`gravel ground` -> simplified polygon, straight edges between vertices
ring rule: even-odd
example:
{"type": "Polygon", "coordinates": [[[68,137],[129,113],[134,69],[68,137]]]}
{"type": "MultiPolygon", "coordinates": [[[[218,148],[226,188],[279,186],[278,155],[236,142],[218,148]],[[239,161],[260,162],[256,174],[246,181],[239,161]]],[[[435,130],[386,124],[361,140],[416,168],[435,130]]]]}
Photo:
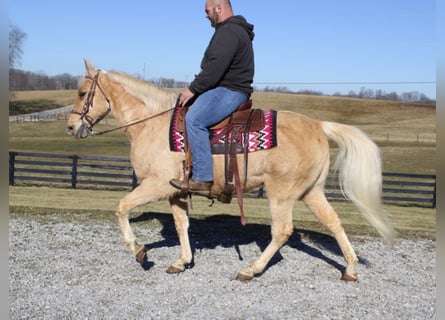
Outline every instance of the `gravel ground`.
{"type": "Polygon", "coordinates": [[[344,262],[338,247],[330,236],[297,229],[287,245],[282,248],[262,275],[246,283],[234,280],[236,273],[256,258],[269,240],[269,226],[254,224],[241,227],[238,218],[215,217],[204,220],[191,219],[191,232],[195,266],[178,275],[167,274],[165,270],[179,255],[179,246],[170,215],[144,214],[131,220],[137,237],[150,248],[148,269],[144,270],[135,260],[122,240],[117,222],[113,219],[95,219],[88,214],[52,214],[33,216],[26,214],[11,213],[9,223],[9,297],[10,319],[256,319],[435,319],[436,277],[435,267],[436,241],[399,239],[393,248],[388,248],[378,239],[367,237],[349,237],[360,259],[357,269],[359,282],[347,283],[339,280],[344,262]]]}

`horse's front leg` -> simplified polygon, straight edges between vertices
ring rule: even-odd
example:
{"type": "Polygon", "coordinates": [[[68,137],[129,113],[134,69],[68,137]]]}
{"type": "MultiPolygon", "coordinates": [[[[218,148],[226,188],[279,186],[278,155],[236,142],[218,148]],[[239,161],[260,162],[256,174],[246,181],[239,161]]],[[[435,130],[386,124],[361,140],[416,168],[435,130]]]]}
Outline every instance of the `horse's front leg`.
{"type": "Polygon", "coordinates": [[[147,180],[143,180],[139,186],[120,200],[116,213],[119,223],[124,242],[127,244],[132,251],[138,262],[142,264],[147,250],[144,245],[138,244],[129,222],[129,211],[137,206],[142,205],[154,200],[153,190],[150,190],[152,187],[147,180]]]}
{"type": "MultiPolygon", "coordinates": [[[[147,248],[143,245],[138,243],[130,225],[128,217],[129,211],[134,208],[152,201],[158,200],[161,196],[158,191],[164,188],[154,185],[153,180],[142,180],[139,186],[120,200],[116,214],[118,218],[124,242],[128,245],[139,263],[143,264],[146,258],[147,248]]],[[[175,195],[169,199],[171,206],[177,232],[181,247],[181,254],[179,259],[170,265],[166,271],[169,273],[178,273],[184,271],[186,265],[191,263],[192,259],[192,253],[188,236],[189,220],[187,214],[187,203],[184,199],[179,197],[179,195],[175,195]]]]}
{"type": "Polygon", "coordinates": [[[284,244],[289,238],[293,232],[292,210],[294,203],[293,199],[280,200],[272,199],[269,196],[271,215],[271,230],[272,238],[269,244],[257,260],[246,268],[241,270],[236,277],[237,280],[246,281],[251,280],[254,276],[262,273],[269,262],[276,253],[284,244]]]}
{"type": "Polygon", "coordinates": [[[184,272],[186,265],[191,263],[193,258],[190,244],[188,231],[189,227],[189,219],[187,213],[187,202],[182,198],[178,196],[174,196],[169,199],[174,219],[175,226],[179,240],[181,248],[181,254],[179,259],[170,265],[166,271],[168,273],[175,273],[184,272]]]}

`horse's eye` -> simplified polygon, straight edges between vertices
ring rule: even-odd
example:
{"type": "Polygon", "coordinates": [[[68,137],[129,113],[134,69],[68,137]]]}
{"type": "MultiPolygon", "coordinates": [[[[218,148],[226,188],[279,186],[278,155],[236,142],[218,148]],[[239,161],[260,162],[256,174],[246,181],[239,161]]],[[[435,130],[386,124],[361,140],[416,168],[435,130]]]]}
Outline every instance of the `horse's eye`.
{"type": "Polygon", "coordinates": [[[86,91],[79,91],[79,94],[78,94],[80,98],[82,98],[86,95],[86,91]]]}

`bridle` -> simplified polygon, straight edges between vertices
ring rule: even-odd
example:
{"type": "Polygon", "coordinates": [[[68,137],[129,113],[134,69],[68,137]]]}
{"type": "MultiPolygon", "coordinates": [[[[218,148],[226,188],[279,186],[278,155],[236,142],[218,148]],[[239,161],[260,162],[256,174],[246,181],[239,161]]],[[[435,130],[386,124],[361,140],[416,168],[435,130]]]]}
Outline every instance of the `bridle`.
{"type": "Polygon", "coordinates": [[[88,129],[91,133],[94,125],[96,124],[106,117],[111,110],[111,106],[110,101],[105,94],[98,81],[100,71],[99,69],[94,77],[89,76],[85,76],[86,80],[87,79],[93,80],[91,86],[87,94],[87,97],[84,104],[81,112],[78,112],[72,109],[71,113],[79,115],[81,120],[85,120],[89,124],[88,129]],[[102,114],[95,120],[90,116],[88,115],[90,108],[93,108],[93,104],[94,98],[96,91],[96,87],[101,92],[107,102],[107,108],[103,114],[102,114]]]}
{"type": "Polygon", "coordinates": [[[111,110],[111,105],[110,101],[105,94],[98,81],[99,73],[102,70],[98,70],[94,77],[89,76],[85,76],[86,79],[92,80],[92,83],[89,91],[88,91],[86,100],[80,113],[72,109],[71,113],[79,115],[82,122],[82,126],[86,126],[84,120],[89,124],[88,128],[89,133],[93,135],[100,135],[128,127],[145,121],[156,117],[169,112],[176,108],[179,102],[179,97],[177,98],[175,106],[157,114],[148,116],[144,118],[138,120],[132,121],[124,125],[110,129],[98,132],[92,130],[93,126],[99,122],[106,117],[111,110]],[[96,86],[104,97],[108,104],[106,111],[102,114],[95,120],[87,114],[92,107],[93,109],[93,103],[94,97],[96,90],[96,86]]]}

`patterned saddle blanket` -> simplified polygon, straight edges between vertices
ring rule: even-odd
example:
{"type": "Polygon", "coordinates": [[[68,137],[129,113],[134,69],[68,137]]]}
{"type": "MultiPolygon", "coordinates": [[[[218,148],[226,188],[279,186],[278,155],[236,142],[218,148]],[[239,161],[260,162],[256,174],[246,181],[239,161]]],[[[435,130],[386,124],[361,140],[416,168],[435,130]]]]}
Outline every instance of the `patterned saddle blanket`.
{"type": "MultiPolygon", "coordinates": [[[[263,112],[264,122],[264,126],[261,128],[256,128],[247,132],[238,131],[237,144],[237,153],[249,152],[253,152],[272,148],[277,146],[276,128],[277,114],[276,110],[260,110],[258,109],[254,111],[263,112]]],[[[174,111],[171,119],[169,135],[170,150],[176,152],[185,152],[185,144],[184,129],[182,125],[178,125],[178,119],[180,111],[178,107],[174,111]]],[[[212,146],[212,154],[224,154],[226,139],[227,130],[224,128],[210,129],[209,140],[213,141],[212,146]]]]}

